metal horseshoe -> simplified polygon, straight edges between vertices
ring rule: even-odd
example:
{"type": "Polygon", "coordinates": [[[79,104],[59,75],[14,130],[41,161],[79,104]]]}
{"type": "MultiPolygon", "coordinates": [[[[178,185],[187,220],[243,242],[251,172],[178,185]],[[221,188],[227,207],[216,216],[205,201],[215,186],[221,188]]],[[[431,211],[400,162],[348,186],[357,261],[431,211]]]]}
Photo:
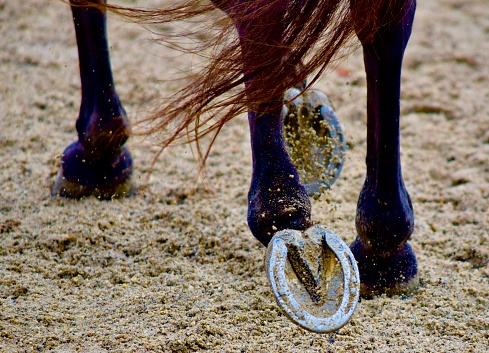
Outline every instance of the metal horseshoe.
{"type": "Polygon", "coordinates": [[[312,332],[325,333],[336,331],[346,324],[355,310],[359,298],[360,286],[359,273],[357,264],[348,246],[337,236],[322,226],[314,226],[303,232],[292,230],[285,230],[277,232],[268,245],[266,255],[266,272],[277,302],[282,311],[291,321],[312,332]]]}

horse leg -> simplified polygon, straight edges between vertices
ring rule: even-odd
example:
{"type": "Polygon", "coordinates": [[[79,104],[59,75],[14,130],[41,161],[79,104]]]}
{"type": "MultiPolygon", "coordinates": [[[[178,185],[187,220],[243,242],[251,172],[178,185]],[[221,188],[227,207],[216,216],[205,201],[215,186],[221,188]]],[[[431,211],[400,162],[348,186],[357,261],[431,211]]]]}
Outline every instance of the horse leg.
{"type": "Polygon", "coordinates": [[[311,206],[307,192],[300,183],[297,171],[285,149],[283,133],[283,117],[281,109],[272,112],[268,111],[264,113],[258,112],[249,112],[249,119],[253,165],[252,181],[248,195],[248,224],[254,236],[266,246],[276,231],[287,229],[306,230],[311,224],[310,216],[311,206]]]}
{"type": "MultiPolygon", "coordinates": [[[[77,6],[77,0],[71,0],[72,9],[78,48],[82,94],[80,111],[76,124],[78,140],[67,147],[63,154],[61,170],[53,187],[52,194],[61,196],[77,198],[88,195],[94,195],[100,198],[107,199],[112,197],[123,196],[131,193],[132,158],[127,148],[123,146],[129,136],[129,124],[124,110],[116,92],[112,76],[107,39],[106,22],[106,11],[98,8],[77,6]]],[[[103,4],[106,0],[92,0],[97,4],[103,4]]]]}
{"type": "MultiPolygon", "coordinates": [[[[253,235],[266,246],[276,231],[286,229],[306,230],[311,224],[310,217],[311,205],[307,192],[300,183],[297,171],[286,150],[283,132],[283,92],[271,92],[267,102],[248,107],[248,117],[250,129],[253,169],[251,184],[248,195],[248,225],[253,235]]],[[[286,53],[281,43],[285,24],[283,20],[285,15],[286,1],[274,1],[272,5],[254,10],[251,6],[252,2],[244,1],[229,2],[217,0],[213,2],[234,19],[240,41],[244,74],[249,76],[246,82],[246,92],[249,97],[267,79],[259,73],[267,70],[257,70],[251,76],[249,72],[260,65],[275,67],[280,63],[286,53]],[[239,12],[239,4],[244,4],[246,9],[245,14],[239,12]]]]}
{"type": "MultiPolygon", "coordinates": [[[[376,26],[376,33],[368,40],[359,33],[359,37],[362,42],[367,80],[367,149],[366,164],[367,168],[366,179],[359,197],[356,219],[357,237],[351,247],[360,268],[363,297],[386,292],[392,294],[411,291],[417,284],[417,264],[415,255],[411,247],[407,242],[413,232],[414,220],[412,204],[402,178],[400,156],[400,80],[403,55],[411,32],[415,9],[415,0],[406,0],[402,5],[404,14],[400,22],[386,16],[386,22],[376,26]]],[[[352,10],[357,5],[362,5],[360,1],[352,1],[352,10]]],[[[367,16],[364,12],[357,16],[367,16]]]]}

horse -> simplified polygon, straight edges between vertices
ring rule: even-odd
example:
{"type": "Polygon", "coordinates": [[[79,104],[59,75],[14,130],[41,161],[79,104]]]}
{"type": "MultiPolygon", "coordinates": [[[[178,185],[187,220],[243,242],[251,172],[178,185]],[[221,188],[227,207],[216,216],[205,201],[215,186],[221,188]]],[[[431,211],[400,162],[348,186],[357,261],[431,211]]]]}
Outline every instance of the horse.
{"type": "MultiPolygon", "coordinates": [[[[133,167],[130,153],[125,144],[131,133],[130,124],[116,90],[111,69],[106,26],[107,9],[143,23],[163,23],[205,14],[217,8],[227,15],[238,38],[216,55],[198,78],[180,91],[158,112],[149,118],[154,124],[149,133],[156,133],[172,125],[172,132],[162,141],[163,148],[184,136],[197,143],[201,137],[211,133],[213,141],[224,124],[243,111],[247,111],[250,130],[253,169],[248,198],[248,225],[254,237],[267,247],[277,233],[289,230],[304,232],[315,224],[311,218],[311,204],[307,190],[300,181],[298,172],[287,151],[283,131],[284,117],[284,94],[290,87],[298,87],[301,92],[307,90],[342,50],[356,35],[362,47],[367,81],[367,172],[357,205],[356,221],[357,237],[350,246],[360,272],[361,294],[364,298],[380,294],[410,293],[418,284],[416,255],[408,242],[414,227],[413,207],[402,177],[400,154],[400,81],[403,56],[411,33],[417,0],[257,0],[212,0],[211,4],[190,1],[158,10],[124,8],[107,4],[105,0],[70,0],[78,48],[81,84],[81,104],[76,126],[79,139],[67,147],[63,154],[61,169],[52,191],[53,195],[77,198],[87,195],[95,195],[102,199],[134,194],[131,177],[133,167]],[[219,118],[214,120],[211,113],[217,111],[219,118]],[[309,82],[304,81],[314,73],[314,78],[309,82]]],[[[197,150],[203,162],[208,155],[197,150]]]]}

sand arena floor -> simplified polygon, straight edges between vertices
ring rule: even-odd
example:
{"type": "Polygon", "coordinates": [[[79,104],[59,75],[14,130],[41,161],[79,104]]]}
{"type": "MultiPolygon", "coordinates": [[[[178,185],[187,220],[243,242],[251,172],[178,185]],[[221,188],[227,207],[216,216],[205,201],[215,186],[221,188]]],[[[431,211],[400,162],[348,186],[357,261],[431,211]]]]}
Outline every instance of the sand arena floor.
{"type": "MultiPolygon", "coordinates": [[[[421,286],[412,296],[379,297],[361,301],[350,323],[333,335],[314,335],[293,325],[280,313],[271,294],[263,269],[264,250],[249,232],[246,222],[246,198],[251,172],[251,157],[246,119],[237,119],[222,131],[209,158],[206,177],[197,180],[198,169],[190,147],[184,146],[166,150],[157,162],[147,188],[133,198],[103,202],[91,197],[77,201],[50,197],[50,189],[58,169],[62,150],[76,138],[74,127],[80,99],[77,54],[69,7],[59,1],[0,1],[0,258],[0,352],[188,352],[192,351],[249,352],[488,352],[489,340],[489,7],[486,0],[420,0],[413,34],[405,59],[402,94],[402,171],[416,211],[416,226],[411,242],[418,256],[421,286]]],[[[365,175],[365,82],[361,52],[357,52],[316,85],[330,95],[345,130],[349,150],[341,177],[330,192],[313,202],[314,218],[329,227],[349,244],[355,238],[355,204],[365,175]]],[[[175,54],[154,43],[146,30],[110,17],[109,34],[116,85],[132,121],[144,116],[148,102],[173,90],[160,82],[191,62],[192,58],[175,54]]],[[[135,183],[143,185],[157,149],[150,140],[132,139],[129,144],[135,160],[135,183]]],[[[125,4],[148,4],[143,1],[121,1],[125,4]]]]}

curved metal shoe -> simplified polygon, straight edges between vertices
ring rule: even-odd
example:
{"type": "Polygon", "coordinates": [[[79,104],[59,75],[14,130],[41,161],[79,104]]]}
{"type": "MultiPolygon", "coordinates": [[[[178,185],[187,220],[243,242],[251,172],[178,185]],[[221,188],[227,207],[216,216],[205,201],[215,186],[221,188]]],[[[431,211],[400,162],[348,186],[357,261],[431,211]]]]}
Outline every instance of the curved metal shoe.
{"type": "Polygon", "coordinates": [[[355,310],[359,298],[360,288],[359,271],[355,260],[348,246],[338,236],[321,226],[314,226],[303,232],[292,230],[284,230],[276,233],[268,245],[266,255],[266,272],[277,302],[282,311],[291,321],[312,332],[325,333],[336,331],[346,324],[355,310]]]}
{"type": "Polygon", "coordinates": [[[286,148],[294,164],[298,170],[301,182],[305,187],[309,195],[313,196],[331,187],[340,174],[343,165],[346,146],[341,126],[333,111],[331,102],[321,91],[314,89],[307,91],[301,95],[301,91],[296,88],[290,88],[285,94],[285,106],[287,110],[284,121],[284,134],[287,144],[286,148]]]}

